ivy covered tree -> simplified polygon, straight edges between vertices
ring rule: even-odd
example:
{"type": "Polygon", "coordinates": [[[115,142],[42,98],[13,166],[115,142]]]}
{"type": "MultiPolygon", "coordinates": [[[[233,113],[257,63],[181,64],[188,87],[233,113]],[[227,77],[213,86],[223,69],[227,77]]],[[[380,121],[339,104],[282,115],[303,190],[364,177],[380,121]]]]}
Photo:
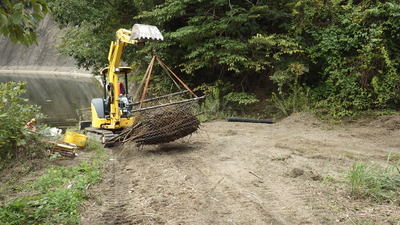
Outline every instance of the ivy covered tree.
{"type": "Polygon", "coordinates": [[[329,112],[331,116],[339,118],[353,115],[355,112],[370,109],[380,109],[397,108],[399,104],[399,89],[400,85],[399,68],[400,59],[398,53],[400,49],[400,38],[399,34],[400,24],[400,3],[388,1],[382,3],[375,1],[363,1],[359,3],[351,1],[330,1],[308,0],[298,2],[293,10],[296,19],[292,22],[295,26],[294,30],[301,37],[309,58],[312,73],[309,73],[310,85],[315,85],[314,95],[318,102],[318,106],[325,108],[330,108],[329,112]]]}

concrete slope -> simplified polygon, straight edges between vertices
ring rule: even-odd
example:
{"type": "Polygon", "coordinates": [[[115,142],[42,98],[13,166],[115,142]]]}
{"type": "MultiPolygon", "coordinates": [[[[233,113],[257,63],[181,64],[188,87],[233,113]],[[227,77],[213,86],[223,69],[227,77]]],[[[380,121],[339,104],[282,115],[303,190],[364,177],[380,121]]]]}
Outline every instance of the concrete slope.
{"type": "Polygon", "coordinates": [[[72,58],[66,57],[59,54],[55,48],[55,46],[60,40],[63,31],[59,29],[48,13],[42,22],[40,24],[37,30],[38,41],[38,45],[34,45],[27,47],[21,44],[12,44],[6,37],[0,37],[0,73],[12,73],[17,71],[24,73],[32,73],[32,71],[49,71],[74,73],[83,74],[89,74],[89,71],[77,69],[72,58]]]}

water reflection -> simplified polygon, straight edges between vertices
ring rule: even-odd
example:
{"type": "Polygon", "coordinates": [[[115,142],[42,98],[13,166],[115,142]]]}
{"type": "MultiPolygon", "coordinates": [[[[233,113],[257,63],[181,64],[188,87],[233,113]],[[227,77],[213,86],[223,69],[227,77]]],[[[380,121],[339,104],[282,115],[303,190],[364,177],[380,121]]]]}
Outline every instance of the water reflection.
{"type": "Polygon", "coordinates": [[[48,118],[41,120],[45,123],[51,126],[67,126],[76,125],[79,121],[78,110],[84,108],[89,109],[91,98],[102,96],[101,88],[99,83],[94,77],[88,76],[58,75],[36,74],[0,74],[0,82],[3,83],[10,81],[22,81],[27,82],[26,89],[27,90],[23,97],[29,99],[29,103],[41,106],[43,112],[48,118]]]}

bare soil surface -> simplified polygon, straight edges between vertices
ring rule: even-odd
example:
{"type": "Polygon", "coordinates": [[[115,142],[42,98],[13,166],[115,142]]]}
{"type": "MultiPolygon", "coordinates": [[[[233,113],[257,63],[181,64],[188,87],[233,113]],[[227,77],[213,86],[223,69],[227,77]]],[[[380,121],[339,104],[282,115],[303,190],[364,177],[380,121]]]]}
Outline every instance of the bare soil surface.
{"type": "Polygon", "coordinates": [[[91,189],[94,198],[85,205],[81,216],[82,224],[325,224],[400,224],[400,207],[389,203],[378,204],[366,199],[353,199],[350,195],[350,188],[346,178],[350,169],[355,162],[360,161],[386,167],[388,154],[400,154],[400,116],[384,116],[374,120],[342,126],[328,125],[307,114],[296,114],[274,124],[238,123],[219,121],[203,123],[201,129],[190,137],[165,145],[139,147],[126,145],[122,147],[109,149],[110,159],[107,164],[103,182],[91,189]]]}

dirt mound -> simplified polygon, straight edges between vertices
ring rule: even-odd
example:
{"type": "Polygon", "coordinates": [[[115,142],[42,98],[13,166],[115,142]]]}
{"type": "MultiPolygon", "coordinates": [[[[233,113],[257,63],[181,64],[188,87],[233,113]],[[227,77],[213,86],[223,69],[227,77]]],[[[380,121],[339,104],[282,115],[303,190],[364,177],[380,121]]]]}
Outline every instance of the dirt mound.
{"type": "Polygon", "coordinates": [[[400,115],[383,115],[385,116],[381,116],[376,119],[368,124],[369,125],[371,126],[385,128],[389,130],[396,130],[400,129],[400,115]]]}
{"type": "Polygon", "coordinates": [[[322,123],[317,117],[310,113],[294,113],[288,117],[284,118],[283,120],[279,121],[279,124],[283,125],[292,126],[304,125],[305,126],[318,126],[322,124],[322,123]]]}

